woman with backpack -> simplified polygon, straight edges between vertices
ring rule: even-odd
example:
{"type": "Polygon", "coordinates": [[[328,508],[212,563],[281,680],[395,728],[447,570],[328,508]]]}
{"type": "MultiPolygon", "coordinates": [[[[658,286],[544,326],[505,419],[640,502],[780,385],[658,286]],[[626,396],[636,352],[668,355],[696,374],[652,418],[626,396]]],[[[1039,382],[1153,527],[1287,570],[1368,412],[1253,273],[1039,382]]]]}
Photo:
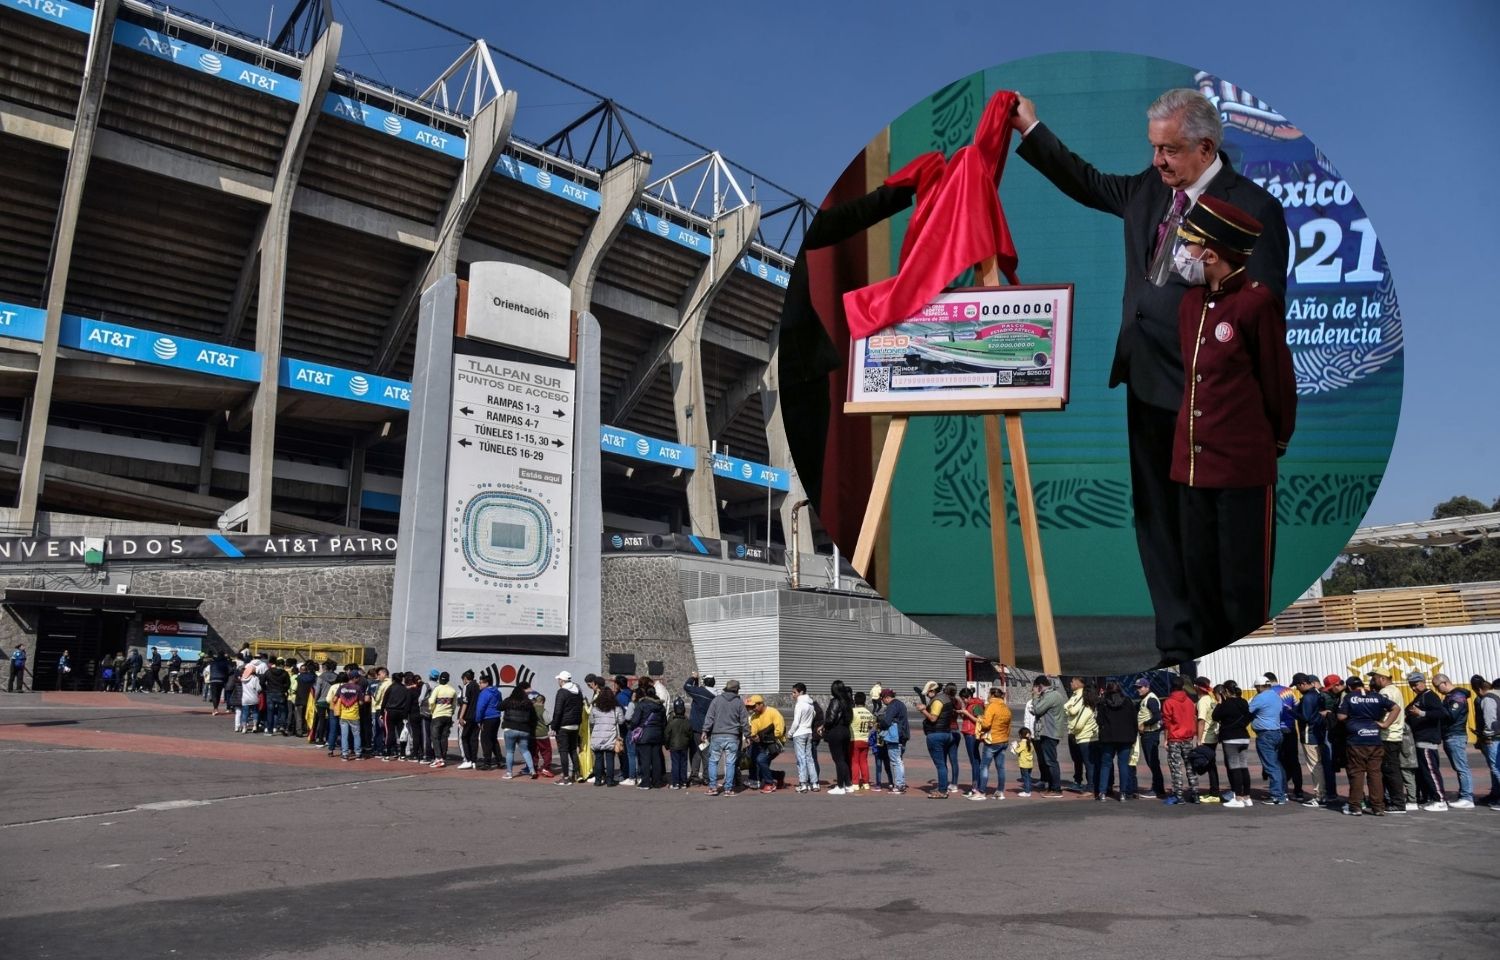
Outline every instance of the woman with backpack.
{"type": "Polygon", "coordinates": [[[824,714],[822,726],[822,737],[828,744],[835,768],[835,784],[829,791],[829,795],[842,795],[854,792],[850,761],[851,749],[851,727],[854,717],[854,703],[851,691],[842,680],[835,680],[831,686],[829,704],[824,714]]]}
{"type": "Polygon", "coordinates": [[[638,765],[637,784],[638,789],[660,789],[664,784],[664,773],[662,749],[666,723],[665,707],[657,697],[653,685],[637,685],[637,696],[630,735],[635,744],[638,765]]]}
{"type": "Polygon", "coordinates": [[[1117,799],[1123,803],[1129,792],[1130,757],[1137,737],[1137,706],[1125,695],[1118,681],[1106,681],[1095,710],[1096,738],[1094,745],[1098,753],[1097,771],[1093,776],[1093,792],[1096,800],[1106,800],[1117,768],[1119,778],[1114,784],[1118,790],[1117,799]]]}
{"type": "Polygon", "coordinates": [[[518,680],[509,696],[504,699],[500,706],[505,752],[505,771],[503,779],[513,779],[513,769],[516,752],[520,752],[527,772],[533,780],[538,774],[531,758],[531,739],[536,721],[535,711],[529,696],[529,684],[525,681],[518,680]]]}

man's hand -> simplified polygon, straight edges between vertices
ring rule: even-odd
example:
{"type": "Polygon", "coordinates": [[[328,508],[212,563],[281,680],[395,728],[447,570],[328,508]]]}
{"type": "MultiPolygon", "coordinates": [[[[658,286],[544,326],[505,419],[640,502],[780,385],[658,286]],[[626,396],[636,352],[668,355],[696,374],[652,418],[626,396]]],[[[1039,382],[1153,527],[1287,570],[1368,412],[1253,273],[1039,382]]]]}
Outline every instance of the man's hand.
{"type": "Polygon", "coordinates": [[[1013,129],[1024,135],[1025,131],[1038,120],[1033,101],[1025,96],[1018,93],[1018,101],[1016,109],[1011,118],[1013,129]]]}

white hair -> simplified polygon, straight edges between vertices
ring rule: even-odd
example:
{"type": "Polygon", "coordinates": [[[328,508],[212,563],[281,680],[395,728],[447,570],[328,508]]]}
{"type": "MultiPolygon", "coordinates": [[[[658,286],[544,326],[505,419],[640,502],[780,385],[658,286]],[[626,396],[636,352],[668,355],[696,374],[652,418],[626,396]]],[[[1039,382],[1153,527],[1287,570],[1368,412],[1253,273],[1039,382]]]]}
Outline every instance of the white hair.
{"type": "Polygon", "coordinates": [[[1167,120],[1180,115],[1182,134],[1188,139],[1195,142],[1205,139],[1211,141],[1212,148],[1216,153],[1223,141],[1223,128],[1218,108],[1198,90],[1189,88],[1175,88],[1162,93],[1147,109],[1147,117],[1152,121],[1167,120]]]}

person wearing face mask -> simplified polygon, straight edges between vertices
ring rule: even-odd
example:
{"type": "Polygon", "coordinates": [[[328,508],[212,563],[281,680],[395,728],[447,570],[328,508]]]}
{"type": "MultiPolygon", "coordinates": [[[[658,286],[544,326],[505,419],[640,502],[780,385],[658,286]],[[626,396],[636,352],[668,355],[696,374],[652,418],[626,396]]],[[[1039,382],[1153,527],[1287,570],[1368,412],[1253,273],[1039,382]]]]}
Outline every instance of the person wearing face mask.
{"type": "Polygon", "coordinates": [[[1174,441],[1171,479],[1181,485],[1179,526],[1185,578],[1196,649],[1216,650],[1252,632],[1268,619],[1275,534],[1275,492],[1278,459],[1286,450],[1296,424],[1296,389],[1281,298],[1266,285],[1247,276],[1245,265],[1263,229],[1259,221],[1226,201],[1206,194],[1189,210],[1177,232],[1181,241],[1174,266],[1190,287],[1179,306],[1179,329],[1185,376],[1174,441]]]}
{"type": "Polygon", "coordinates": [[[1284,298],[1288,261],[1288,240],[1282,208],[1263,188],[1239,174],[1223,149],[1223,127],[1218,108],[1195,88],[1164,91],[1146,110],[1151,165],[1133,174],[1105,174],[1071,151],[1037,114],[1036,105],[1021,96],[1012,123],[1023,138],[1016,153],[1074,201],[1123,220],[1122,316],[1108,386],[1127,385],[1126,409],[1132,494],[1138,550],[1155,617],[1155,639],[1165,667],[1198,657],[1214,648],[1196,646],[1186,590],[1179,524],[1181,486],[1170,478],[1174,426],[1183,391],[1185,361],[1177,335],[1178,306],[1189,288],[1170,268],[1176,244],[1175,229],[1187,210],[1204,195],[1231,202],[1265,225],[1245,266],[1251,277],[1284,298]]]}

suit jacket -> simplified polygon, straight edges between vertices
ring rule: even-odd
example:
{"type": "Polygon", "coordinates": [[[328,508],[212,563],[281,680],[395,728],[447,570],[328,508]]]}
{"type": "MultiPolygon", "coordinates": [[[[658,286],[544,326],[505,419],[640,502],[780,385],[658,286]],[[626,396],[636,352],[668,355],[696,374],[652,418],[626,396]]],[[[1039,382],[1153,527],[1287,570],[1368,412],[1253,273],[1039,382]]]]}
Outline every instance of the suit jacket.
{"type": "MultiPolygon", "coordinates": [[[[1173,193],[1152,166],[1134,175],[1104,174],[1072,152],[1043,124],[1038,124],[1021,142],[1017,153],[1067,195],[1085,206],[1123,218],[1125,248],[1125,272],[1121,322],[1110,378],[1111,388],[1125,382],[1137,398],[1153,406],[1176,411],[1180,407],[1183,393],[1183,366],[1178,330],[1178,309],[1188,286],[1175,272],[1164,287],[1156,287],[1147,276],[1159,226],[1170,208],[1173,193]]],[[[1223,168],[1210,182],[1204,192],[1228,202],[1259,220],[1264,227],[1247,266],[1248,275],[1268,287],[1278,300],[1285,301],[1288,239],[1281,205],[1262,188],[1234,171],[1227,157],[1221,153],[1223,168]]]]}

